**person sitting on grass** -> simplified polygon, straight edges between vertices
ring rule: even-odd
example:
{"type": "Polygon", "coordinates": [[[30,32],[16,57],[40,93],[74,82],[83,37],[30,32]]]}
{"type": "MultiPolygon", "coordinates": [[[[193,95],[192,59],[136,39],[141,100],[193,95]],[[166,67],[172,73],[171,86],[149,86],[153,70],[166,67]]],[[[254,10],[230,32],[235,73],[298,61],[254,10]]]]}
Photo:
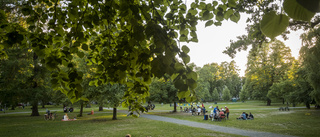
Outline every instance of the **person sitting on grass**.
{"type": "Polygon", "coordinates": [[[219,113],[219,115],[221,119],[225,118],[225,114],[223,110],[222,109],[219,113]]]}
{"type": "Polygon", "coordinates": [[[248,118],[249,119],[251,120],[255,118],[254,117],[250,111],[248,118]]]}
{"type": "Polygon", "coordinates": [[[193,117],[196,113],[196,108],[194,106],[192,109],[192,115],[193,117]]]}
{"type": "Polygon", "coordinates": [[[247,118],[246,113],[244,111],[237,119],[241,120],[240,119],[246,120],[247,118]]]}
{"type": "Polygon", "coordinates": [[[65,114],[63,118],[63,120],[69,120],[69,118],[67,114],[65,114]]]}

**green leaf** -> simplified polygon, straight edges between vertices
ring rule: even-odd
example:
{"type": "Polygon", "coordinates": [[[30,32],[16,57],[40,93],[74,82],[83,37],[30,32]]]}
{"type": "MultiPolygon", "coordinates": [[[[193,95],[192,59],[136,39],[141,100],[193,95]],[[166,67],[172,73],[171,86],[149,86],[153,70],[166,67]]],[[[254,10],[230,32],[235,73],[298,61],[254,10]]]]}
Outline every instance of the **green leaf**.
{"type": "Polygon", "coordinates": [[[182,57],[183,62],[186,64],[188,64],[190,61],[190,56],[188,55],[186,55],[182,57]]]}
{"type": "Polygon", "coordinates": [[[206,8],[206,4],[204,2],[200,2],[200,5],[197,7],[200,9],[205,9],[206,8]]]}
{"type": "Polygon", "coordinates": [[[197,35],[195,31],[191,31],[190,34],[190,36],[195,37],[197,37],[197,35]]]}
{"type": "Polygon", "coordinates": [[[179,89],[179,91],[187,91],[188,87],[184,82],[184,81],[180,79],[174,82],[175,88],[179,89]]]}
{"type": "Polygon", "coordinates": [[[191,5],[192,10],[193,9],[197,8],[197,5],[194,1],[191,5]]]}
{"type": "Polygon", "coordinates": [[[185,4],[182,4],[179,6],[180,10],[184,10],[185,11],[187,9],[185,4]]]}
{"type": "Polygon", "coordinates": [[[178,98],[180,99],[184,98],[185,92],[186,91],[181,91],[177,93],[178,98]]]}
{"type": "Polygon", "coordinates": [[[83,52],[79,51],[78,53],[77,51],[77,55],[81,58],[83,58],[85,54],[83,52]]]}
{"type": "Polygon", "coordinates": [[[187,54],[188,52],[189,54],[190,49],[185,45],[182,46],[182,51],[187,54]]]}
{"type": "Polygon", "coordinates": [[[86,44],[82,44],[82,49],[86,51],[88,51],[88,45],[86,44]]]}
{"type": "Polygon", "coordinates": [[[198,12],[198,11],[194,9],[190,9],[189,8],[188,13],[192,13],[190,14],[193,15],[193,16],[197,14],[198,12]]]}
{"type": "Polygon", "coordinates": [[[317,13],[315,12],[320,12],[320,1],[318,0],[296,0],[300,5],[312,12],[317,13]]]}
{"type": "Polygon", "coordinates": [[[177,71],[184,70],[184,65],[181,63],[175,63],[175,66],[174,67],[177,71]]]}
{"type": "Polygon", "coordinates": [[[236,23],[240,20],[240,16],[239,12],[235,12],[234,14],[230,16],[230,20],[236,23]]]}
{"type": "Polygon", "coordinates": [[[224,18],[226,19],[230,18],[230,16],[234,13],[233,9],[229,9],[229,11],[228,9],[226,13],[225,11],[224,18]]]}
{"type": "Polygon", "coordinates": [[[89,99],[85,97],[81,97],[80,99],[84,101],[89,101],[89,99]]]}
{"type": "Polygon", "coordinates": [[[194,42],[198,42],[198,39],[195,37],[194,37],[190,39],[192,40],[190,41],[194,42]]]}
{"type": "Polygon", "coordinates": [[[218,5],[218,2],[216,1],[212,1],[212,3],[214,7],[218,5]]]}
{"type": "Polygon", "coordinates": [[[81,93],[83,90],[82,86],[79,84],[76,85],[76,90],[81,93]]]}
{"type": "Polygon", "coordinates": [[[89,86],[92,86],[97,85],[98,80],[94,80],[89,82],[89,86]]]}
{"type": "Polygon", "coordinates": [[[168,13],[168,15],[167,13],[165,17],[168,19],[173,19],[173,14],[172,13],[168,13]]]}
{"type": "Polygon", "coordinates": [[[220,22],[215,22],[214,25],[217,26],[221,26],[223,24],[220,22]]]}
{"type": "Polygon", "coordinates": [[[203,13],[203,20],[208,20],[213,18],[213,14],[211,13],[207,10],[203,13]]]}
{"type": "Polygon", "coordinates": [[[197,82],[196,81],[192,79],[188,79],[187,82],[189,88],[191,89],[195,89],[197,86],[197,82]]]}
{"type": "Polygon", "coordinates": [[[288,16],[296,20],[310,21],[315,14],[316,13],[312,12],[305,8],[301,5],[295,0],[285,0],[283,4],[284,11],[288,14],[288,16]]]}
{"type": "Polygon", "coordinates": [[[195,72],[192,71],[187,73],[187,77],[188,79],[192,79],[196,81],[198,77],[198,74],[195,72]]]}
{"type": "Polygon", "coordinates": [[[228,0],[228,6],[230,7],[234,7],[234,9],[237,5],[235,0],[228,0]]]}
{"type": "Polygon", "coordinates": [[[264,35],[273,39],[275,37],[279,35],[285,31],[289,24],[289,17],[285,15],[282,14],[277,16],[275,11],[271,11],[263,16],[260,26],[261,30],[262,31],[264,35]]]}

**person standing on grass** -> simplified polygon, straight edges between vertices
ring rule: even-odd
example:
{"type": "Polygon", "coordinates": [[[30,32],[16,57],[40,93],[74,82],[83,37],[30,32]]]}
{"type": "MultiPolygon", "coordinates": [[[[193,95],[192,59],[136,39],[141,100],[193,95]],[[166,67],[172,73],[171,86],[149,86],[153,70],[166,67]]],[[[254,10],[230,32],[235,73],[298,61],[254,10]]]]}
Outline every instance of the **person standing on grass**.
{"type": "Polygon", "coordinates": [[[198,115],[200,115],[201,111],[201,109],[198,105],[197,111],[198,109],[198,115]]]}
{"type": "Polygon", "coordinates": [[[227,119],[229,118],[229,112],[230,114],[229,109],[226,105],[225,108],[227,119]]]}
{"type": "Polygon", "coordinates": [[[218,110],[219,112],[218,107],[219,106],[216,106],[213,111],[214,113],[214,117],[218,116],[218,110]]]}
{"type": "Polygon", "coordinates": [[[203,115],[205,115],[206,111],[205,107],[203,107],[203,115]]]}

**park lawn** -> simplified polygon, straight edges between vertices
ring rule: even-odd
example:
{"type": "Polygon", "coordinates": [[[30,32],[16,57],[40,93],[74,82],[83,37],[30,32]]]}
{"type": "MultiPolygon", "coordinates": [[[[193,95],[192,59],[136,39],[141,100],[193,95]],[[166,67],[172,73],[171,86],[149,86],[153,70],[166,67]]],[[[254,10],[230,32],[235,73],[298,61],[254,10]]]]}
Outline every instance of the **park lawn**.
{"type": "MultiPolygon", "coordinates": [[[[58,120],[54,121],[46,121],[42,118],[45,112],[40,113],[41,116],[31,117],[29,113],[19,114],[0,114],[0,136],[11,137],[22,136],[27,137],[42,136],[40,137],[49,136],[103,136],[122,137],[126,135],[126,134],[130,134],[134,137],[144,137],[148,136],[157,137],[175,136],[179,137],[192,136],[196,137],[203,136],[235,136],[229,134],[221,133],[199,128],[195,128],[181,125],[158,121],[155,121],[144,118],[139,118],[127,117],[126,114],[118,113],[118,120],[111,120],[112,116],[112,111],[104,111],[102,112],[97,112],[93,115],[86,115],[86,114],[82,117],[77,117],[77,121],[60,121],[64,113],[58,111],[58,120]]],[[[75,116],[79,113],[75,112],[73,113],[68,113],[69,119],[75,116]]],[[[84,112],[86,113],[90,111],[84,112]]]]}
{"type": "MultiPolygon", "coordinates": [[[[229,120],[219,122],[207,120],[203,120],[203,116],[191,116],[191,113],[180,112],[176,113],[160,112],[149,112],[150,114],[154,114],[164,116],[180,119],[213,124],[228,127],[232,127],[249,130],[271,132],[281,134],[299,136],[318,136],[320,133],[319,129],[320,125],[320,111],[313,108],[309,110],[305,108],[295,108],[289,107],[292,109],[289,111],[278,111],[279,106],[286,106],[281,103],[273,103],[272,106],[265,106],[264,102],[255,101],[242,103],[216,104],[213,105],[220,105],[219,108],[224,107],[226,104],[230,110],[230,116],[229,120]],[[255,116],[255,120],[237,120],[236,118],[244,111],[248,113],[251,112],[255,116]]],[[[300,107],[304,105],[296,105],[300,107]]],[[[213,109],[209,109],[208,113],[209,111],[213,109]]]]}

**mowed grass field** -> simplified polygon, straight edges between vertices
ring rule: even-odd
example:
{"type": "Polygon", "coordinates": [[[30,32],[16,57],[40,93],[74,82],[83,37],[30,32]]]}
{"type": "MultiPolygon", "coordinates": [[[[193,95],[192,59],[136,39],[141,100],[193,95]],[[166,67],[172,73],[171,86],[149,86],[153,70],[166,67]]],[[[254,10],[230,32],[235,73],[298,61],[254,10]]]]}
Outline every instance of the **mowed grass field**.
{"type": "MultiPolygon", "coordinates": [[[[45,109],[38,108],[41,116],[31,117],[29,113],[20,113],[26,111],[31,111],[28,107],[23,110],[19,108],[15,110],[9,110],[4,113],[0,111],[0,137],[21,137],[19,136],[28,137],[63,137],[67,136],[74,137],[123,137],[128,134],[132,135],[132,137],[145,137],[149,136],[156,137],[184,137],[188,136],[195,137],[201,137],[220,136],[233,137],[234,135],[216,132],[199,128],[194,128],[187,126],[151,120],[144,118],[139,118],[127,117],[127,114],[119,112],[117,116],[118,120],[112,120],[112,111],[106,110],[98,113],[98,107],[94,107],[95,112],[94,115],[87,115],[91,110],[93,108],[86,108],[83,117],[77,117],[77,121],[61,121],[64,114],[62,111],[62,107],[46,106],[51,110],[61,110],[57,112],[58,116],[58,119],[54,121],[45,121],[44,119],[45,109]],[[12,113],[20,112],[17,114],[12,114],[12,113]]],[[[79,108],[75,108],[75,112],[71,113],[68,113],[69,118],[76,117],[79,112],[79,108]]]]}
{"type": "MultiPolygon", "coordinates": [[[[57,111],[58,119],[54,121],[45,121],[43,117],[45,113],[46,108],[39,108],[40,114],[42,116],[34,117],[30,117],[31,111],[28,106],[24,109],[18,108],[15,110],[7,110],[5,114],[0,111],[0,136],[8,137],[9,136],[108,136],[121,137],[130,134],[135,137],[143,137],[150,136],[154,137],[171,136],[198,136],[236,136],[233,135],[197,128],[158,121],[155,121],[144,118],[139,118],[127,117],[127,113],[117,113],[118,120],[112,120],[112,111],[106,110],[98,113],[98,107],[85,108],[84,117],[77,117],[77,121],[60,121],[65,113],[62,112],[62,106],[47,106],[45,107],[52,111],[57,111]],[[87,115],[94,108],[95,114],[93,115],[87,115]]],[[[305,106],[299,105],[295,108],[290,107],[290,111],[279,111],[277,108],[284,105],[280,103],[272,103],[272,106],[266,106],[266,102],[256,101],[248,101],[243,103],[241,102],[218,102],[218,104],[208,103],[204,103],[209,113],[213,109],[209,109],[209,106],[217,106],[221,107],[228,106],[230,110],[230,119],[225,121],[218,122],[207,120],[203,120],[203,116],[191,116],[191,113],[180,112],[180,107],[177,108],[178,112],[176,113],[170,113],[174,108],[168,104],[156,104],[155,110],[148,111],[148,114],[152,114],[192,121],[223,126],[228,127],[232,127],[249,130],[270,132],[289,135],[300,136],[316,136],[320,135],[319,126],[320,128],[320,110],[314,109],[312,105],[312,109],[300,108],[305,106]],[[255,120],[235,120],[242,112],[251,112],[255,116],[255,120]]],[[[69,118],[76,117],[79,112],[79,108],[75,106],[75,112],[68,113],[69,118]]],[[[128,109],[119,107],[119,110],[126,110],[128,109]]],[[[184,104],[178,104],[186,107],[184,104]]]]}
{"type": "MultiPolygon", "coordinates": [[[[149,112],[156,115],[157,115],[180,119],[188,120],[197,122],[206,123],[228,127],[232,127],[249,130],[258,131],[271,132],[281,134],[297,136],[320,136],[320,109],[315,109],[313,105],[310,110],[301,104],[296,105],[296,107],[289,107],[291,111],[279,111],[279,107],[287,106],[280,103],[272,103],[271,106],[266,106],[266,103],[261,101],[248,101],[243,103],[241,102],[231,103],[233,102],[218,102],[217,104],[209,103],[204,103],[204,105],[207,109],[209,115],[211,110],[208,106],[218,106],[219,108],[227,106],[230,110],[229,120],[223,121],[219,121],[203,120],[204,116],[191,116],[191,113],[179,112],[180,110],[179,108],[178,113],[156,112],[149,112]],[[236,118],[240,116],[244,112],[248,113],[250,112],[254,115],[255,119],[253,120],[237,120],[236,118]]],[[[184,104],[180,104],[185,108],[184,104]]]]}

